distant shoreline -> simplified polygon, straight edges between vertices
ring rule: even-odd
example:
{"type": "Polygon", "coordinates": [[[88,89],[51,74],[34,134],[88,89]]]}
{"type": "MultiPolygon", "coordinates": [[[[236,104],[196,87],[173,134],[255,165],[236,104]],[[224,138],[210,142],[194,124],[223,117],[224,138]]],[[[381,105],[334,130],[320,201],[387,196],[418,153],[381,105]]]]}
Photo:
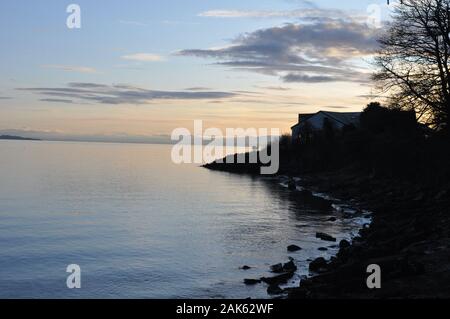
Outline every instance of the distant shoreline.
{"type": "Polygon", "coordinates": [[[18,136],[8,135],[0,135],[0,140],[8,140],[25,141],[41,141],[41,139],[31,138],[18,136]]]}

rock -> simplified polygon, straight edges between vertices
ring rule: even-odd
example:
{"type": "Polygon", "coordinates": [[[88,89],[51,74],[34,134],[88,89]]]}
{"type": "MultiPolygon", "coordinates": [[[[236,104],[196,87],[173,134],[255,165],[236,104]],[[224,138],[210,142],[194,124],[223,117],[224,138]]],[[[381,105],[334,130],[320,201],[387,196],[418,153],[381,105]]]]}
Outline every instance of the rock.
{"type": "Polygon", "coordinates": [[[302,190],[299,192],[301,196],[305,197],[309,198],[307,197],[312,197],[314,196],[312,192],[308,190],[302,189],[304,190],[302,190]]]}
{"type": "Polygon", "coordinates": [[[316,232],[316,238],[318,238],[325,241],[329,241],[336,242],[336,238],[332,237],[332,236],[325,233],[318,232],[317,234],[316,232]]]}
{"type": "Polygon", "coordinates": [[[334,222],[338,219],[334,217],[332,217],[330,218],[326,221],[334,222]]]}
{"type": "Polygon", "coordinates": [[[327,267],[327,261],[322,257],[320,257],[316,259],[309,264],[309,270],[312,271],[317,272],[321,269],[323,269],[327,267]]]}
{"type": "Polygon", "coordinates": [[[282,269],[284,270],[282,271],[289,272],[295,272],[297,269],[297,267],[293,261],[292,260],[287,263],[283,264],[282,269]]]}
{"type": "Polygon", "coordinates": [[[341,240],[339,244],[339,247],[342,248],[346,248],[350,247],[350,245],[349,241],[348,241],[344,239],[345,240],[341,240]]]}
{"type": "Polygon", "coordinates": [[[295,252],[301,250],[302,248],[296,245],[291,245],[287,247],[287,250],[290,252],[295,252]]]}
{"type": "Polygon", "coordinates": [[[280,262],[279,264],[273,265],[270,267],[272,272],[277,273],[282,273],[284,272],[283,267],[283,266],[280,262]]]}
{"type": "Polygon", "coordinates": [[[285,273],[272,277],[265,277],[261,278],[261,281],[270,285],[275,285],[284,284],[288,282],[294,275],[294,272],[288,272],[290,273],[285,273]]]}
{"type": "Polygon", "coordinates": [[[288,189],[291,190],[296,190],[296,182],[294,180],[290,179],[288,182],[288,189]]]}
{"type": "Polygon", "coordinates": [[[326,251],[329,249],[325,247],[321,247],[317,249],[320,251],[326,251]]]}
{"type": "Polygon", "coordinates": [[[255,285],[261,283],[261,280],[255,279],[244,279],[244,284],[249,285],[255,285]]]}
{"type": "Polygon", "coordinates": [[[249,266],[245,265],[240,268],[240,269],[244,270],[248,270],[252,268],[249,266]]]}
{"type": "Polygon", "coordinates": [[[277,285],[270,285],[267,289],[267,293],[271,295],[278,295],[283,293],[283,289],[282,289],[277,285]]]}
{"type": "Polygon", "coordinates": [[[309,278],[305,275],[301,275],[303,276],[300,276],[300,282],[308,279],[309,278]]]}

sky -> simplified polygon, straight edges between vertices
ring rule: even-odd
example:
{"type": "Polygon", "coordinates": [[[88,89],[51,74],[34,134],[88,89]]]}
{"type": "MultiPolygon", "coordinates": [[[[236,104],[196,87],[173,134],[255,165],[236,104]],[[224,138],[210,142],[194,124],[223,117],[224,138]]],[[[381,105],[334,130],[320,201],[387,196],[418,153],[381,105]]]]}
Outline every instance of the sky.
{"type": "Polygon", "coordinates": [[[390,13],[384,0],[307,1],[303,0],[96,0],[43,0],[39,1],[15,0],[0,3],[0,122],[0,133],[19,133],[23,135],[62,136],[166,137],[175,129],[181,127],[192,128],[194,120],[203,120],[204,127],[231,128],[278,128],[285,133],[296,122],[297,114],[325,110],[342,112],[359,111],[376,96],[369,76],[373,70],[369,64],[377,46],[376,39],[383,30],[367,22],[368,14],[373,14],[373,4],[379,5],[383,19],[390,13]],[[69,29],[65,23],[69,15],[65,9],[73,2],[81,7],[81,29],[69,29]]]}

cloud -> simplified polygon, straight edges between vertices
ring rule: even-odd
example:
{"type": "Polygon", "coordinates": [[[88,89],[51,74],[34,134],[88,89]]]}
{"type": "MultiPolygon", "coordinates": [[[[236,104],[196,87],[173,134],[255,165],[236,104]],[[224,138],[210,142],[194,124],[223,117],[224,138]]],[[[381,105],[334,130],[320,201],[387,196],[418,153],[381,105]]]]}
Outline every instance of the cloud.
{"type": "Polygon", "coordinates": [[[326,109],[347,109],[350,107],[346,106],[324,106],[321,108],[326,109]]]}
{"type": "Polygon", "coordinates": [[[375,99],[384,97],[382,95],[374,94],[364,94],[363,95],[359,95],[355,96],[358,98],[365,99],[375,99]]]}
{"type": "Polygon", "coordinates": [[[56,102],[75,103],[76,101],[103,104],[111,104],[115,105],[122,104],[148,104],[152,101],[157,100],[198,100],[221,99],[231,98],[240,95],[235,92],[209,91],[173,91],[151,90],[123,84],[111,85],[107,85],[94,83],[80,82],[73,82],[64,87],[46,87],[24,88],[17,88],[17,90],[30,92],[47,97],[42,99],[48,102],[56,102]]]}
{"type": "Polygon", "coordinates": [[[8,100],[13,98],[5,96],[0,96],[0,100],[8,100]]]}
{"type": "Polygon", "coordinates": [[[40,101],[44,102],[57,103],[61,103],[72,104],[73,102],[73,100],[65,99],[53,99],[49,98],[47,99],[40,99],[40,101]]]}
{"type": "Polygon", "coordinates": [[[191,87],[189,88],[184,89],[187,91],[202,91],[211,90],[210,88],[204,87],[191,87]]]}
{"type": "Polygon", "coordinates": [[[277,91],[287,91],[291,90],[291,88],[278,86],[255,86],[256,88],[268,90],[277,91]]]}
{"type": "Polygon", "coordinates": [[[292,23],[277,27],[262,29],[241,35],[231,41],[229,45],[220,48],[180,50],[176,55],[215,59],[217,64],[229,67],[238,70],[250,71],[279,77],[285,82],[295,82],[318,83],[338,81],[355,82],[367,82],[370,77],[368,71],[355,64],[356,59],[361,62],[362,58],[369,57],[375,52],[378,47],[377,39],[379,30],[368,28],[365,24],[350,17],[345,18],[333,18],[325,17],[312,20],[307,23],[292,23]]]}
{"type": "Polygon", "coordinates": [[[159,62],[164,60],[164,57],[163,57],[159,55],[148,53],[135,53],[137,54],[133,54],[122,56],[122,59],[134,61],[145,62],[159,62]]]}
{"type": "Polygon", "coordinates": [[[331,17],[338,18],[347,17],[348,15],[341,10],[335,9],[301,8],[303,9],[291,10],[283,10],[279,11],[273,10],[211,10],[199,13],[198,16],[202,17],[215,18],[289,18],[308,19],[308,20],[327,17],[331,17]]]}
{"type": "Polygon", "coordinates": [[[98,73],[98,71],[94,68],[83,66],[62,65],[43,65],[41,66],[42,68],[55,69],[60,70],[68,72],[87,73],[98,73]]]}

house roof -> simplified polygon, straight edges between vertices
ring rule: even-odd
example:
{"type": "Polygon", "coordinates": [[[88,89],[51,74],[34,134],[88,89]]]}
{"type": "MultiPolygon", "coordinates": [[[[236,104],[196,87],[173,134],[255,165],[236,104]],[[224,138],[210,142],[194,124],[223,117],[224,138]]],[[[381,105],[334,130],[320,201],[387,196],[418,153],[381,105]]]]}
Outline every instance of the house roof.
{"type": "Polygon", "coordinates": [[[319,113],[321,112],[341,123],[345,125],[355,124],[359,124],[358,123],[360,119],[361,112],[336,112],[320,111],[319,113]]]}
{"type": "Polygon", "coordinates": [[[290,128],[292,129],[296,127],[305,121],[306,121],[312,117],[320,113],[322,113],[338,122],[339,122],[344,125],[352,125],[350,124],[358,125],[361,113],[362,112],[335,112],[323,111],[319,111],[319,112],[311,114],[299,114],[300,116],[301,121],[290,128]]]}
{"type": "Polygon", "coordinates": [[[317,114],[318,113],[300,113],[299,116],[300,119],[302,120],[298,122],[298,123],[291,127],[291,129],[297,126],[302,122],[317,114]]]}

